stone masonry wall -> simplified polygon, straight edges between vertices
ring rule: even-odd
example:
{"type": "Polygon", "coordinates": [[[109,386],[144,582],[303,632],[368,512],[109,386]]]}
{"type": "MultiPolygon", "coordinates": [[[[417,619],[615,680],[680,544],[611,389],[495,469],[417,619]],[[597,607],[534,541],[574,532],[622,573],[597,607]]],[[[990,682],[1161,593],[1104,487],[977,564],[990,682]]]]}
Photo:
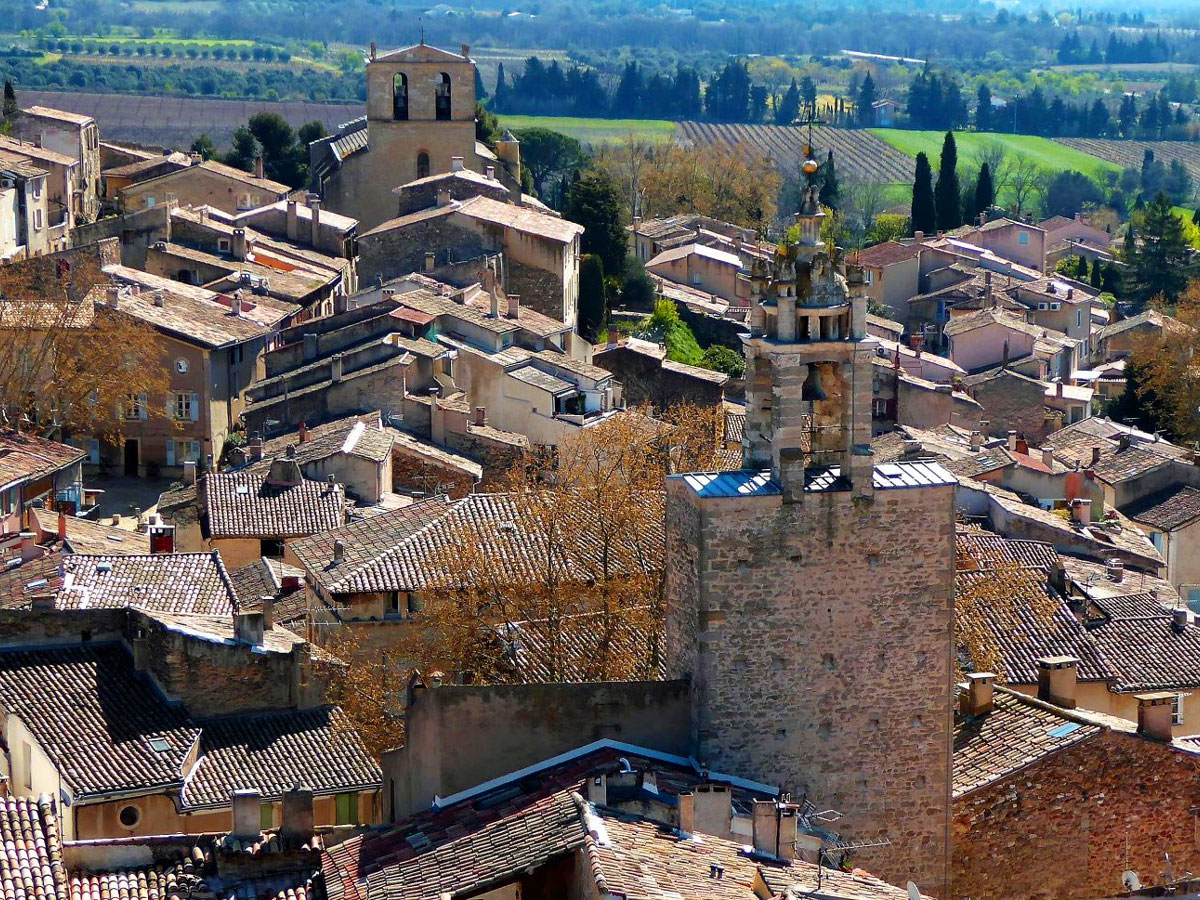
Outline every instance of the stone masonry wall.
{"type": "Polygon", "coordinates": [[[437,266],[442,266],[455,261],[478,258],[491,248],[485,247],[475,233],[455,225],[449,216],[440,216],[386,231],[364,234],[359,239],[359,283],[364,287],[376,285],[381,277],[384,281],[424,270],[426,251],[434,251],[437,266]]]}
{"type": "Polygon", "coordinates": [[[1124,895],[1121,877],[1126,869],[1136,872],[1144,885],[1161,884],[1167,853],[1175,876],[1200,870],[1195,808],[1200,804],[1200,760],[1162,745],[1128,734],[1105,732],[953,802],[953,887],[949,897],[977,900],[1065,900],[1124,895]]]}
{"type": "Polygon", "coordinates": [[[946,897],[949,851],[954,526],[952,487],[878,491],[856,500],[848,491],[804,495],[804,503],[786,504],[781,497],[698,499],[682,481],[669,481],[667,518],[668,678],[695,677],[698,756],[714,768],[769,782],[845,815],[833,826],[848,840],[889,840],[889,846],[859,852],[853,862],[895,883],[912,879],[929,895],[946,897]]]}
{"type": "Polygon", "coordinates": [[[504,287],[507,294],[519,296],[521,304],[560,321],[564,321],[564,287],[561,275],[517,262],[509,257],[506,261],[506,267],[504,287]]]}

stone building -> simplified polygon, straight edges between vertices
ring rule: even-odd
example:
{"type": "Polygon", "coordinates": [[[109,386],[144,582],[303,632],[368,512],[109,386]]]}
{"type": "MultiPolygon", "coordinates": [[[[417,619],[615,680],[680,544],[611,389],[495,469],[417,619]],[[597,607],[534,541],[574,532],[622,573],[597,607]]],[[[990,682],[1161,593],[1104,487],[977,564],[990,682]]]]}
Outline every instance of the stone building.
{"type": "Polygon", "coordinates": [[[946,896],[950,850],[951,706],[955,478],[935,462],[873,464],[870,447],[873,340],[866,339],[866,301],[860,270],[826,254],[819,239],[822,214],[812,185],[800,213],[801,242],[776,256],[770,279],[764,266],[755,266],[750,335],[744,339],[747,359],[747,410],[743,437],[744,471],[674,476],[667,483],[667,677],[695,679],[697,758],[730,771],[751,772],[843,814],[837,826],[844,837],[863,842],[855,861],[895,883],[911,879],[933,895],[946,896]]]}
{"type": "Polygon", "coordinates": [[[461,158],[466,167],[483,175],[488,166],[519,193],[519,144],[508,136],[497,144],[497,155],[475,139],[475,65],[465,44],[458,54],[423,44],[378,55],[373,43],[367,69],[367,115],[342,126],[336,133],[309,146],[314,189],[320,191],[329,208],[357,218],[367,230],[398,214],[392,188],[452,169],[452,159],[461,158]]]}
{"type": "Polygon", "coordinates": [[[95,120],[90,116],[39,106],[24,108],[14,122],[13,134],[19,138],[76,161],[69,202],[72,212],[72,219],[85,222],[95,220],[99,210],[100,179],[101,175],[99,134],[95,120]]]}

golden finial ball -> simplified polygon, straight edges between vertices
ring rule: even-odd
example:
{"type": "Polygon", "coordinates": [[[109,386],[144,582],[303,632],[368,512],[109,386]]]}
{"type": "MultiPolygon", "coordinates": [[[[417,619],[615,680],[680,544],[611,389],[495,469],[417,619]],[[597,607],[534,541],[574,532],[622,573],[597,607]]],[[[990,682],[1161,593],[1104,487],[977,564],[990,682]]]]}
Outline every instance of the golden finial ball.
{"type": "Polygon", "coordinates": [[[802,171],[807,175],[812,175],[816,173],[820,165],[815,160],[810,158],[803,163],[801,167],[802,171]]]}

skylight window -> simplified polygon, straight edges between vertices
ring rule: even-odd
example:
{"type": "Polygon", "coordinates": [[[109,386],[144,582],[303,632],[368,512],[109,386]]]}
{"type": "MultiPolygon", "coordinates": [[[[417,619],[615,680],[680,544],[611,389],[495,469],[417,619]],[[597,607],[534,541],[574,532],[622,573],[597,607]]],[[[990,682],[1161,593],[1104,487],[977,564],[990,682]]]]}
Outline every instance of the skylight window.
{"type": "Polygon", "coordinates": [[[172,749],[171,745],[165,738],[158,737],[148,739],[147,743],[151,749],[158,753],[163,754],[169,753],[172,749]]]}
{"type": "Polygon", "coordinates": [[[1056,738],[1062,738],[1067,736],[1078,730],[1081,727],[1079,723],[1069,722],[1054,728],[1049,731],[1050,736],[1056,738]]]}

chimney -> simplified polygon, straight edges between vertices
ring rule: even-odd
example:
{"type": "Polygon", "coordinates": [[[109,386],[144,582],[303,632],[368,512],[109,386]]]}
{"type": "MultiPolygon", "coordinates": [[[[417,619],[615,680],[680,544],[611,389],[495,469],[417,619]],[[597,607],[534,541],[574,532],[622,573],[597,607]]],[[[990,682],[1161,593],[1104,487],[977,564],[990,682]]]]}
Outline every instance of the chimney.
{"type": "Polygon", "coordinates": [[[432,251],[426,251],[424,259],[424,271],[427,273],[432,273],[436,266],[436,254],[432,251]]]}
{"type": "Polygon", "coordinates": [[[1007,433],[1007,446],[1009,450],[1015,452],[1017,449],[1017,431],[1010,429],[1007,433]]]}
{"type": "Polygon", "coordinates": [[[288,447],[288,456],[272,459],[266,479],[266,485],[278,487],[286,487],[298,485],[304,480],[294,456],[294,447],[288,447]]]}
{"type": "Polygon", "coordinates": [[[283,794],[280,836],[285,844],[294,846],[308,843],[314,837],[314,813],[313,792],[310,788],[298,784],[283,794]]]}
{"type": "Polygon", "coordinates": [[[495,167],[490,165],[485,168],[485,174],[487,178],[491,180],[495,180],[495,167]]]}
{"type": "MultiPolygon", "coordinates": [[[[262,437],[260,432],[255,431],[251,433],[248,444],[249,454],[251,461],[260,461],[263,457],[263,444],[262,437]]],[[[185,475],[186,473],[186,464],[185,465],[185,475]]]]}
{"type": "Polygon", "coordinates": [[[987,672],[968,673],[968,691],[961,696],[961,712],[966,716],[978,716],[986,714],[993,709],[994,701],[994,685],[996,677],[995,673],[987,672]]]}
{"type": "Polygon", "coordinates": [[[242,290],[239,288],[233,292],[231,299],[231,311],[234,316],[238,316],[242,315],[243,307],[243,295],[242,290]]]}
{"type": "Polygon", "coordinates": [[[31,596],[30,600],[31,606],[31,610],[35,612],[52,612],[55,608],[55,595],[52,593],[40,593],[31,596]]]}
{"type": "Polygon", "coordinates": [[[486,426],[487,422],[486,407],[478,406],[474,410],[474,425],[479,426],[486,426]]]}
{"type": "Polygon", "coordinates": [[[1054,453],[1053,449],[1049,447],[1042,447],[1040,452],[1043,465],[1053,470],[1054,453]]]}
{"type": "Polygon", "coordinates": [[[264,617],[262,612],[258,610],[240,609],[235,614],[235,639],[240,643],[256,646],[262,646],[264,635],[264,617]]]}
{"type": "Polygon", "coordinates": [[[1074,216],[1074,221],[1077,223],[1082,223],[1082,212],[1076,212],[1074,216]]]}
{"type": "Polygon", "coordinates": [[[978,216],[978,225],[981,226],[987,224],[987,217],[986,213],[981,211],[978,216]]]}
{"type": "Polygon", "coordinates": [[[271,596],[264,596],[259,598],[259,604],[263,620],[263,629],[265,634],[271,631],[274,626],[274,598],[271,596]]]}
{"type": "Polygon", "coordinates": [[[160,523],[149,526],[148,531],[150,542],[150,554],[170,554],[175,552],[175,533],[176,529],[174,525],[160,523]]]}
{"type": "Polygon", "coordinates": [[[105,290],[107,305],[112,309],[119,309],[120,299],[120,286],[116,285],[108,285],[105,290]]]}
{"type": "Polygon", "coordinates": [[[254,174],[257,179],[265,179],[264,162],[262,155],[261,154],[255,157],[255,167],[254,174]]]}
{"type": "Polygon", "coordinates": [[[694,801],[695,829],[697,833],[721,836],[729,833],[731,824],[732,806],[730,790],[726,785],[706,783],[697,786],[693,789],[694,801]]]}
{"type": "Polygon", "coordinates": [[[153,293],[153,305],[158,308],[165,308],[165,291],[162,289],[156,289],[153,293]]]}
{"type": "Polygon", "coordinates": [[[680,832],[690,835],[694,833],[695,825],[695,817],[694,794],[689,791],[677,794],[679,820],[678,827],[680,832]]]}
{"type": "Polygon", "coordinates": [[[973,450],[979,450],[982,448],[983,436],[980,431],[972,431],[970,435],[970,448],[973,450]]]}
{"type": "Polygon", "coordinates": [[[1099,445],[1094,445],[1092,448],[1092,456],[1090,465],[1094,467],[1100,461],[1102,449],[1099,445]]]}
{"type": "Polygon", "coordinates": [[[499,309],[500,299],[497,292],[493,290],[490,294],[490,317],[494,319],[499,319],[499,309]]]}
{"type": "Polygon", "coordinates": [[[308,207],[310,211],[310,245],[315,248],[320,245],[320,212],[321,202],[319,196],[315,194],[310,194],[308,198],[308,207]]]}
{"type": "Polygon", "coordinates": [[[1071,518],[1074,523],[1081,525],[1089,525],[1091,521],[1091,499],[1077,498],[1071,501],[1071,518]]]}
{"type": "Polygon", "coordinates": [[[470,49],[470,45],[464,43],[460,44],[461,56],[469,60],[470,49]]]}
{"type": "Polygon", "coordinates": [[[508,294],[507,297],[507,314],[508,318],[513,319],[519,318],[520,297],[517,295],[508,294]]]}
{"type": "Polygon", "coordinates": [[[440,208],[449,205],[451,200],[449,188],[439,188],[436,195],[436,206],[440,208]]]}
{"type": "Polygon", "coordinates": [[[196,151],[192,151],[188,153],[189,161],[189,166],[197,165],[203,162],[203,158],[202,154],[196,151]]]}
{"type": "Polygon", "coordinates": [[[1149,739],[1166,742],[1172,740],[1173,710],[1176,694],[1167,692],[1156,692],[1135,695],[1138,705],[1138,734],[1149,739]]]}
{"type": "Polygon", "coordinates": [[[464,170],[464,158],[461,156],[453,156],[451,159],[451,172],[459,172],[464,170]]]}
{"type": "Polygon", "coordinates": [[[924,232],[920,230],[916,230],[914,233],[914,242],[919,244],[923,241],[925,236],[924,232]]]}
{"type": "Polygon", "coordinates": [[[1056,382],[1056,398],[1063,398],[1063,383],[1060,379],[1060,381],[1056,382]]]}
{"type": "Polygon", "coordinates": [[[20,556],[23,561],[27,561],[36,558],[41,555],[40,549],[36,542],[36,536],[33,532],[23,531],[19,534],[20,540],[20,556]]]}
{"type": "Polygon", "coordinates": [[[60,511],[58,516],[57,529],[57,538],[60,542],[66,540],[67,536],[67,521],[65,512],[60,511]]]}
{"type": "Polygon", "coordinates": [[[330,379],[334,384],[341,381],[343,374],[343,355],[339,353],[332,356],[330,360],[330,379]]]}
{"type": "Polygon", "coordinates": [[[1123,582],[1124,563],[1122,559],[1116,557],[1112,557],[1105,560],[1106,573],[1106,577],[1113,582],[1123,582]]]}
{"type": "Polygon", "coordinates": [[[371,41],[369,45],[369,57],[370,61],[375,62],[377,55],[377,45],[375,41],[371,41]]]}
{"type": "Polygon", "coordinates": [[[246,256],[246,236],[244,228],[234,228],[232,232],[232,238],[231,249],[234,260],[245,260],[246,256]]]}
{"type": "Polygon", "coordinates": [[[587,801],[594,805],[603,806],[607,806],[607,778],[605,774],[601,773],[590,777],[587,782],[587,801]]]}
{"type": "Polygon", "coordinates": [[[261,807],[262,799],[259,791],[254,789],[238,789],[233,792],[232,802],[233,812],[233,836],[242,839],[258,838],[261,833],[261,807]]]}
{"type": "Polygon", "coordinates": [[[298,237],[298,200],[291,198],[286,201],[286,233],[289,240],[296,241],[298,237]]]}
{"type": "Polygon", "coordinates": [[[308,431],[305,421],[300,421],[298,429],[299,443],[306,443],[309,439],[308,431]]]}
{"type": "Polygon", "coordinates": [[[1188,609],[1180,607],[1172,610],[1172,629],[1178,633],[1182,633],[1188,627],[1188,609]]]}
{"type": "Polygon", "coordinates": [[[798,822],[799,818],[797,809],[790,804],[785,805],[781,804],[777,807],[778,813],[778,854],[782,859],[794,860],[797,855],[798,822]]]}
{"type": "Polygon", "coordinates": [[[1118,451],[1124,451],[1130,448],[1132,442],[1130,434],[1121,434],[1118,440],[1118,451]]]}
{"type": "Polygon", "coordinates": [[[1037,659],[1038,673],[1038,699],[1068,709],[1073,709],[1076,705],[1076,688],[1078,659],[1068,656],[1046,657],[1037,659]]]}
{"type": "Polygon", "coordinates": [[[777,815],[777,803],[773,800],[764,800],[754,799],[752,813],[752,835],[753,846],[756,851],[778,857],[779,837],[779,821],[777,815]]]}
{"type": "Polygon", "coordinates": [[[335,539],[333,546],[333,563],[336,565],[344,561],[345,545],[340,539],[335,539]]]}

